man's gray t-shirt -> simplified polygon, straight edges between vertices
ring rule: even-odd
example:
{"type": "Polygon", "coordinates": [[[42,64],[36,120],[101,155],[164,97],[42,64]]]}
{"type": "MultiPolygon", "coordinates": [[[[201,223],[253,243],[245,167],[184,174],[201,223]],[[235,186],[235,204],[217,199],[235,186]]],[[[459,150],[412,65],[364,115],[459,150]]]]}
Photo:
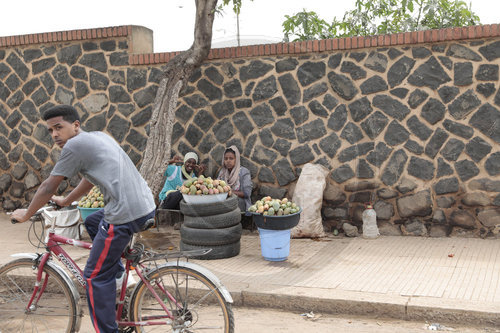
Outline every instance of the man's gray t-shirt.
{"type": "Polygon", "coordinates": [[[98,186],[103,194],[106,205],[104,209],[104,220],[111,224],[120,224],[127,223],[151,213],[155,208],[154,198],[147,184],[133,163],[116,141],[106,134],[101,132],[82,132],[67,141],[51,174],[55,176],[64,176],[70,178],[79,173],[90,182],[98,186]]]}

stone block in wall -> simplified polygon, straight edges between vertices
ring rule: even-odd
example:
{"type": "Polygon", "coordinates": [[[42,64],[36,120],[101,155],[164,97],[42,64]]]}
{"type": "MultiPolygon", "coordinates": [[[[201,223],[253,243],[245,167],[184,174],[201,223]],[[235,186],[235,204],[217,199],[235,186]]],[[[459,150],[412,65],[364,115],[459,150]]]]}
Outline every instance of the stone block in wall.
{"type": "Polygon", "coordinates": [[[343,229],[346,236],[349,237],[355,237],[359,236],[359,231],[357,226],[353,226],[352,224],[346,222],[342,224],[342,229],[343,229]]]}
{"type": "Polygon", "coordinates": [[[482,103],[471,88],[464,93],[457,98],[448,106],[448,110],[451,116],[457,119],[463,119],[480,105],[482,103]]]}
{"type": "MultiPolygon", "coordinates": [[[[304,90],[303,97],[303,103],[309,102],[310,101],[314,98],[315,98],[324,94],[328,91],[328,87],[326,83],[324,82],[319,82],[308,88],[304,90]]],[[[310,107],[312,112],[319,115],[327,111],[316,101],[312,101],[317,103],[320,105],[314,105],[309,104],[309,108],[310,107]],[[323,110],[319,112],[320,113],[314,111],[313,112],[313,108],[317,108],[317,110],[323,110]]],[[[330,111],[338,102],[335,100],[334,104],[326,102],[330,111]]],[[[329,97],[333,98],[330,94],[329,97]]]]}
{"type": "Polygon", "coordinates": [[[473,138],[466,144],[465,149],[466,153],[473,161],[477,163],[479,162],[486,156],[491,152],[492,148],[493,147],[480,137],[477,136],[473,138]]]}
{"type": "Polygon", "coordinates": [[[401,99],[404,99],[407,95],[409,91],[409,89],[405,88],[397,88],[390,90],[390,93],[395,96],[401,99]]]}
{"type": "Polygon", "coordinates": [[[397,184],[396,188],[400,193],[405,194],[414,190],[417,186],[417,184],[410,179],[405,177],[397,184]]]}
{"type": "Polygon", "coordinates": [[[388,221],[379,221],[377,222],[380,235],[385,236],[402,236],[401,226],[393,224],[388,221]]]}
{"type": "Polygon", "coordinates": [[[351,122],[348,122],[342,131],[340,137],[344,139],[350,143],[351,145],[356,143],[363,139],[363,134],[361,130],[360,130],[358,126],[351,122]]]}
{"type": "Polygon", "coordinates": [[[398,193],[394,190],[390,188],[382,188],[377,191],[377,194],[380,198],[385,199],[389,199],[394,198],[398,196],[398,193]]]}
{"type": "MultiPolygon", "coordinates": [[[[387,74],[389,86],[392,88],[402,83],[411,72],[415,64],[415,60],[408,57],[404,56],[393,64],[389,69],[387,74]]],[[[394,53],[394,49],[393,50],[394,53]]]]}
{"type": "Polygon", "coordinates": [[[451,161],[456,161],[461,154],[465,147],[465,144],[460,140],[454,138],[450,138],[446,144],[440,152],[440,153],[446,160],[451,161]]]}
{"type": "Polygon", "coordinates": [[[347,120],[347,108],[345,104],[341,104],[334,110],[336,111],[332,112],[328,120],[327,125],[328,128],[334,131],[338,131],[343,128],[343,127],[347,120]]]}
{"type": "Polygon", "coordinates": [[[454,65],[454,85],[459,86],[466,86],[472,84],[473,78],[473,66],[471,62],[456,62],[454,65]]]}
{"type": "Polygon", "coordinates": [[[381,92],[387,91],[389,87],[385,80],[381,77],[377,75],[376,75],[369,78],[360,85],[361,93],[365,95],[381,92]]]}
{"type": "Polygon", "coordinates": [[[477,84],[476,89],[477,92],[482,95],[486,98],[490,97],[496,90],[495,85],[492,83],[479,83],[481,84],[477,84]]]}
{"type": "Polygon", "coordinates": [[[354,204],[352,207],[351,212],[352,220],[351,218],[351,223],[357,226],[362,226],[363,222],[362,217],[363,212],[365,209],[364,205],[360,204],[354,204]]]}
{"type": "Polygon", "coordinates": [[[480,170],[479,169],[474,162],[473,162],[469,160],[460,160],[462,161],[457,161],[454,166],[461,180],[464,182],[474,177],[479,174],[480,170]]]}
{"type": "Polygon", "coordinates": [[[354,173],[350,166],[346,164],[344,164],[335,169],[331,174],[331,178],[340,184],[354,177],[354,173]]]}
{"type": "Polygon", "coordinates": [[[9,174],[5,173],[1,175],[0,176],[0,191],[3,192],[7,192],[10,187],[12,183],[12,176],[9,174]]]}
{"type": "Polygon", "coordinates": [[[357,95],[359,91],[352,81],[347,76],[333,72],[328,72],[328,78],[329,82],[334,92],[336,92],[339,96],[345,100],[349,101],[353,99],[357,95]]]}
{"type": "Polygon", "coordinates": [[[297,178],[290,164],[286,158],[283,158],[275,163],[272,167],[273,170],[279,185],[284,186],[296,180],[297,178]]]}
{"type": "Polygon", "coordinates": [[[479,48],[479,52],[489,61],[492,61],[499,58],[500,52],[500,43],[497,41],[484,46],[483,46],[479,48]]]}
{"type": "Polygon", "coordinates": [[[442,209],[438,209],[434,211],[432,218],[432,222],[436,224],[445,225],[447,221],[444,211],[442,209]]]}
{"type": "Polygon", "coordinates": [[[408,139],[410,134],[398,121],[394,120],[388,126],[384,136],[384,141],[390,146],[397,146],[401,144],[406,142],[408,139]]]}
{"type": "Polygon", "coordinates": [[[500,180],[495,180],[488,178],[481,178],[479,179],[475,179],[469,182],[468,186],[470,190],[474,191],[475,190],[487,191],[492,192],[500,192],[500,180]]]}
{"type": "Polygon", "coordinates": [[[403,218],[410,217],[422,216],[427,216],[432,213],[432,203],[430,194],[430,190],[424,190],[412,195],[407,196],[399,198],[396,200],[399,216],[403,218]]]}
{"type": "Polygon", "coordinates": [[[360,124],[363,130],[372,140],[376,138],[384,129],[388,125],[389,120],[383,113],[377,110],[372,114],[365,120],[360,124]]]}
{"type": "Polygon", "coordinates": [[[414,109],[417,107],[426,100],[429,95],[428,94],[428,93],[420,89],[416,89],[411,92],[409,97],[408,99],[408,103],[411,108],[414,109]]]}
{"type": "Polygon", "coordinates": [[[500,144],[500,111],[493,106],[487,103],[485,103],[477,110],[470,119],[469,122],[470,125],[476,128],[485,135],[496,142],[500,144]]]}
{"type": "Polygon", "coordinates": [[[491,201],[490,199],[485,193],[481,192],[467,192],[469,193],[465,193],[461,200],[461,201],[464,205],[473,207],[476,206],[486,206],[490,205],[491,201]]]}
{"type": "Polygon", "coordinates": [[[432,159],[433,159],[437,154],[440,150],[444,143],[445,143],[449,136],[445,131],[440,128],[437,128],[425,147],[424,153],[432,159]]]}
{"type": "Polygon", "coordinates": [[[496,152],[496,153],[491,154],[486,161],[484,166],[486,170],[490,176],[496,176],[500,174],[500,152],[496,152]]]}
{"type": "Polygon", "coordinates": [[[34,188],[39,185],[40,185],[41,182],[37,175],[31,170],[30,170],[24,179],[24,187],[28,190],[34,188]]]}
{"type": "Polygon", "coordinates": [[[373,97],[373,105],[383,111],[387,115],[399,121],[403,121],[410,112],[409,108],[405,105],[399,101],[387,95],[380,94],[373,97]]]}
{"type": "Polygon", "coordinates": [[[392,185],[398,181],[404,170],[404,167],[407,161],[408,157],[406,153],[401,149],[394,152],[390,158],[387,164],[382,173],[381,179],[383,183],[389,186],[392,185]]]}
{"type": "Polygon", "coordinates": [[[445,162],[443,158],[440,157],[436,160],[438,161],[438,165],[437,169],[436,178],[440,178],[444,176],[451,175],[454,173],[454,172],[452,168],[449,164],[445,162]]]}
{"type": "Polygon", "coordinates": [[[424,223],[421,219],[417,218],[411,218],[401,225],[401,230],[403,234],[403,235],[410,236],[427,236],[427,229],[424,223]]]}
{"type": "Polygon", "coordinates": [[[431,225],[429,228],[429,229],[428,233],[430,237],[435,237],[437,238],[442,237],[446,237],[448,236],[450,232],[450,228],[448,226],[442,225],[431,225]]]}
{"type": "Polygon", "coordinates": [[[451,79],[442,67],[434,56],[432,56],[423,64],[418,67],[408,78],[408,82],[413,85],[419,87],[428,87],[435,90],[440,86],[445,83],[451,81],[451,79]]]}
{"type": "Polygon", "coordinates": [[[448,196],[450,197],[446,197],[442,196],[444,197],[438,197],[436,200],[437,206],[441,208],[448,208],[452,207],[455,203],[457,201],[453,198],[455,197],[448,196]]]}
{"type": "Polygon", "coordinates": [[[282,198],[286,197],[287,192],[287,188],[279,188],[263,185],[259,187],[258,194],[261,197],[267,196],[271,196],[273,198],[282,198]]]}
{"type": "Polygon", "coordinates": [[[365,70],[358,66],[354,63],[350,61],[344,60],[341,65],[340,71],[344,73],[346,73],[350,75],[353,80],[365,79],[366,75],[367,74],[365,70]]]}
{"type": "MultiPolygon", "coordinates": [[[[367,161],[373,165],[377,167],[380,167],[389,157],[393,150],[394,149],[389,147],[383,142],[379,142],[375,147],[366,145],[367,148],[371,148],[370,151],[367,156],[367,161]]],[[[339,155],[339,159],[340,161],[340,157],[339,155]]]]}
{"type": "Polygon", "coordinates": [[[348,215],[348,211],[346,207],[337,207],[335,208],[327,207],[323,209],[323,216],[328,220],[332,219],[335,220],[343,220],[347,219],[348,215]]]}
{"type": "Polygon", "coordinates": [[[441,194],[454,193],[458,192],[459,188],[459,185],[458,180],[455,176],[450,178],[442,179],[438,181],[438,182],[434,184],[433,188],[436,194],[440,195],[441,194]]]}
{"type": "Polygon", "coordinates": [[[433,180],[435,172],[434,162],[424,159],[418,157],[412,156],[410,160],[409,164],[407,168],[408,174],[422,180],[433,180]]]}
{"type": "Polygon", "coordinates": [[[411,132],[415,135],[421,140],[424,141],[426,140],[432,135],[433,131],[423,123],[419,120],[417,116],[414,115],[409,118],[408,119],[406,123],[411,132]]]}
{"type": "Polygon", "coordinates": [[[323,199],[328,205],[337,206],[345,202],[346,198],[346,195],[339,186],[333,184],[329,181],[327,181],[325,189],[323,193],[323,199]]]}
{"type": "Polygon", "coordinates": [[[344,188],[346,190],[344,191],[353,192],[367,190],[374,190],[380,187],[380,183],[377,181],[370,181],[362,180],[360,181],[356,181],[346,184],[344,188]]]}
{"type": "Polygon", "coordinates": [[[485,209],[480,211],[477,216],[479,221],[486,227],[492,228],[498,226],[500,226],[500,209],[496,208],[492,208],[490,209],[485,209]]]}
{"type": "Polygon", "coordinates": [[[468,211],[459,209],[460,210],[454,210],[450,215],[449,222],[450,220],[450,225],[455,226],[456,226],[467,229],[475,229],[477,226],[475,217],[469,212],[468,211]]]}
{"type": "Polygon", "coordinates": [[[377,216],[377,220],[390,220],[394,215],[394,206],[390,203],[386,201],[380,200],[375,203],[373,207],[375,211],[377,216]]]}
{"type": "MultiPolygon", "coordinates": [[[[269,77],[264,79],[257,84],[252,95],[252,98],[254,102],[255,102],[268,99],[275,95],[278,90],[275,76],[271,76],[269,77]]],[[[299,97],[300,95],[300,90],[299,92],[299,97]]]]}

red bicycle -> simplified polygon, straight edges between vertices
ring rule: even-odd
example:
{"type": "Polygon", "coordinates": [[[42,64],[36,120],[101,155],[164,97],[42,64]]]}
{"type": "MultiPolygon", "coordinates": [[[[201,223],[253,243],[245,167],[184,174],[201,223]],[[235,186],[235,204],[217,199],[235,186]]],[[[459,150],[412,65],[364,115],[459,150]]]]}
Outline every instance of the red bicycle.
{"type": "MultiPolygon", "coordinates": [[[[135,242],[135,236],[121,257],[125,258],[125,274],[117,302],[116,318],[121,332],[234,332],[234,319],[231,305],[232,297],[216,276],[206,268],[187,261],[190,256],[201,256],[211,250],[199,250],[170,253],[158,253],[145,249],[144,245],[135,242]],[[133,269],[140,280],[131,291],[127,289],[127,281],[133,269]]],[[[90,249],[93,244],[57,235],[54,230],[54,220],[51,224],[44,252],[33,254],[22,253],[13,255],[18,258],[0,267],[0,332],[78,332],[83,314],[84,295],[80,295],[75,282],[85,288],[86,283],[81,269],[60,245],[65,244],[90,249]],[[63,264],[67,271],[55,262],[53,257],[63,264]]],[[[154,225],[154,219],[147,221],[143,231],[154,225]]],[[[40,220],[43,207],[32,221],[40,220]]],[[[43,239],[39,235],[38,240],[41,244],[43,239]]]]}

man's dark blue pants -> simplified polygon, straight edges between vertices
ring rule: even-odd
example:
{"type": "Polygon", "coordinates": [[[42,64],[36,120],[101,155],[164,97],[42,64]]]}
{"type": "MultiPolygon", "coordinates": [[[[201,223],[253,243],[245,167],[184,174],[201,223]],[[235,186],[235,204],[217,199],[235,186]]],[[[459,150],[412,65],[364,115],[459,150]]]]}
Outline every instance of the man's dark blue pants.
{"type": "Polygon", "coordinates": [[[84,224],[93,242],[92,248],[83,274],[87,284],[87,297],[90,315],[95,331],[102,333],[114,333],[118,332],[118,327],[116,321],[116,278],[118,273],[124,270],[121,260],[121,256],[124,250],[130,241],[133,234],[139,231],[147,220],[154,217],[154,211],[147,215],[131,222],[119,225],[113,225],[104,221],[104,210],[102,209],[86,217],[84,224]]]}

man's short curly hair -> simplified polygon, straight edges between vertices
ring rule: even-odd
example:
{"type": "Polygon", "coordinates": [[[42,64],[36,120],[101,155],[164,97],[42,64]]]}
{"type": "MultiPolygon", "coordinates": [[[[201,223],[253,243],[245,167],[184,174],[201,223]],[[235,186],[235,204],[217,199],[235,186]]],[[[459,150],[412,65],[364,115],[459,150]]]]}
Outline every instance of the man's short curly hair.
{"type": "Polygon", "coordinates": [[[73,106],[67,105],[57,105],[55,106],[50,108],[46,111],[44,113],[42,117],[44,121],[48,121],[47,120],[55,117],[62,116],[63,120],[72,123],[77,120],[80,121],[80,119],[79,115],[77,111],[73,106]]]}

